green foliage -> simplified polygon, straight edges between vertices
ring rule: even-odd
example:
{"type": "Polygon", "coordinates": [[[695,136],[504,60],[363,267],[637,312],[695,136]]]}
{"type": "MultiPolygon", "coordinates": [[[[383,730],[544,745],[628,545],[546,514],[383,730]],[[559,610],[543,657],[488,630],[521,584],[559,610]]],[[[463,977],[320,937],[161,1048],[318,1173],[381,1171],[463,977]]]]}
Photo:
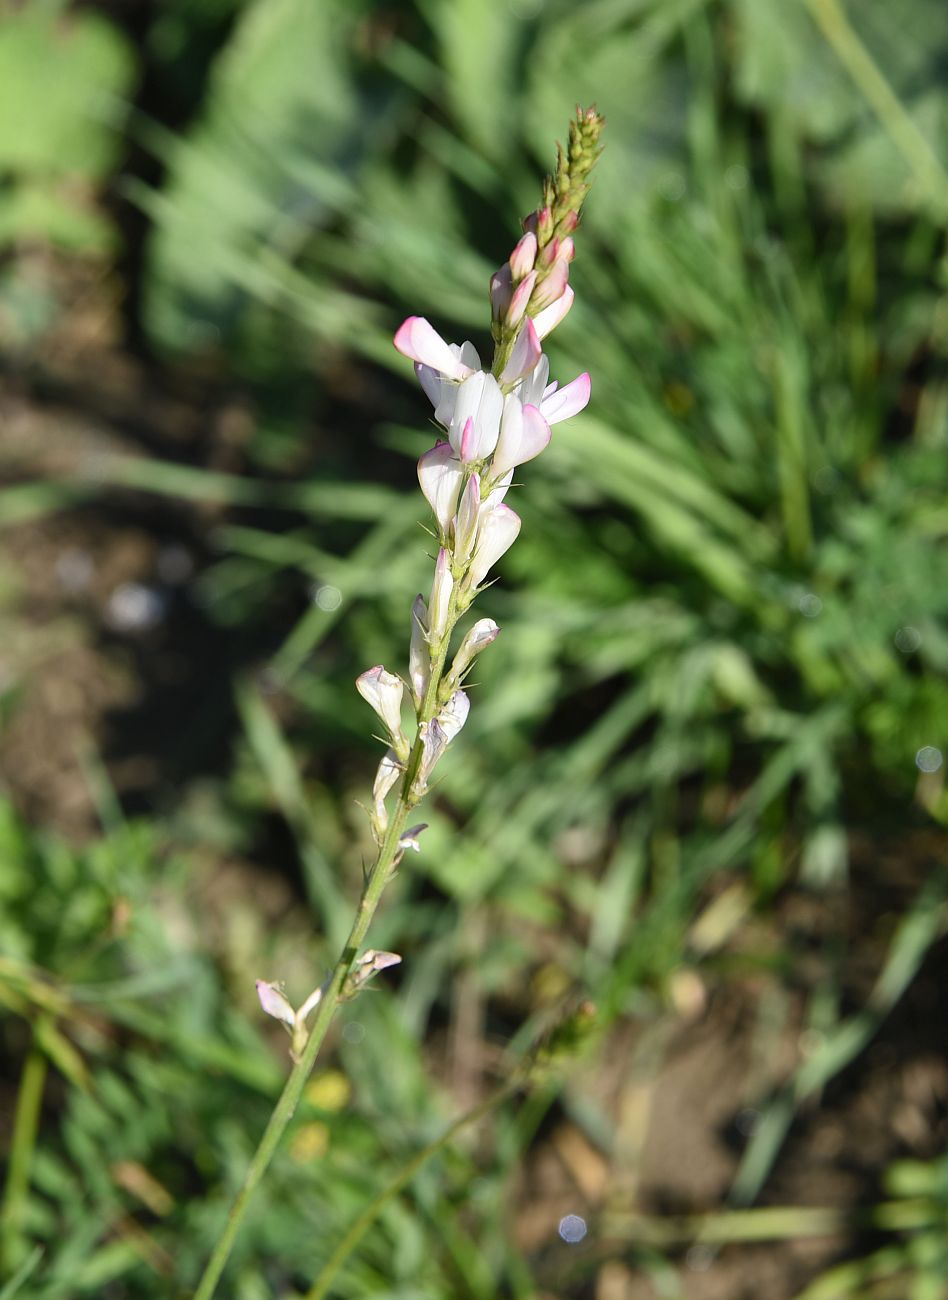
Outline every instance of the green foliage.
{"type": "Polygon", "coordinates": [[[34,4],[5,15],[0,31],[0,172],[5,182],[0,204],[0,247],[19,241],[43,239],[76,251],[100,251],[110,243],[109,225],[92,205],[90,186],[108,174],[121,150],[120,126],[135,76],[134,56],[128,44],[110,21],[90,11],[60,16],[56,6],[34,4]]]}

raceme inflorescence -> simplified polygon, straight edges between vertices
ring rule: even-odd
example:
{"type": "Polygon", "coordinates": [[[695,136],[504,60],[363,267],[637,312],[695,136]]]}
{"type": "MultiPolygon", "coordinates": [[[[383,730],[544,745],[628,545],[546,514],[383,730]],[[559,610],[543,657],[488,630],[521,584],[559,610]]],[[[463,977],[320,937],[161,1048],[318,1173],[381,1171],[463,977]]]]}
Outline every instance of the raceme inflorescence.
{"type": "Polygon", "coordinates": [[[553,426],[584,409],[590,398],[590,376],[585,372],[562,387],[551,380],[542,342],[568,315],[575,295],[568,281],[580,214],[599,149],[603,118],[594,108],[576,111],[565,150],[559,147],[556,170],[545,181],[541,205],[523,221],[523,236],[490,282],[491,334],[495,349],[490,369],[484,369],[472,343],[450,344],[421,316],[408,317],[394,335],[395,348],[411,360],[444,435],[418,461],[418,480],[433,515],[438,548],[429,596],[417,595],[411,609],[407,679],[377,665],[360,674],[355,685],[381,722],[386,748],[375,775],[369,817],[378,852],[368,872],[346,945],[329,976],[294,1010],[280,982],[256,981],[262,1010],[282,1022],[291,1036],[292,1069],[193,1298],[211,1300],[253,1196],[297,1107],[338,1004],[356,995],[374,975],[402,960],[397,954],[363,949],[364,940],[385,888],[408,850],[418,851],[424,823],[410,824],[411,815],[426,793],[435,768],[466,722],[471,703],[463,684],[477,656],[496,639],[500,629],[490,617],[474,621],[451,658],[452,633],[490,579],[493,568],[518,537],[522,522],[507,500],[515,471],[547,448],[553,426]],[[409,707],[414,719],[406,734],[404,722],[409,707]]]}

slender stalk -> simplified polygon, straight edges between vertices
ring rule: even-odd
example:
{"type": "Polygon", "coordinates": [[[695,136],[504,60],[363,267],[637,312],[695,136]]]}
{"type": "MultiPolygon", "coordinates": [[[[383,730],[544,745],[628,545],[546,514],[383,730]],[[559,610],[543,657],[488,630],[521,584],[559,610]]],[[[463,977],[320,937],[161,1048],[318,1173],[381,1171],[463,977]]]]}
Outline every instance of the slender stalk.
{"type": "Polygon", "coordinates": [[[323,1300],[338,1272],[382,1210],[405,1187],[428,1160],[449,1145],[463,1129],[475,1123],[504,1102],[515,1092],[523,1081],[513,1081],[505,1084],[457,1119],[436,1139],[416,1153],[369,1203],[348,1230],[306,1294],[305,1300],[323,1300]]]}
{"type": "Polygon", "coordinates": [[[375,862],[366,880],[351,930],[324,992],[303,1050],[284,1086],[228,1215],[228,1219],[203,1272],[192,1300],[210,1300],[229,1258],[256,1189],[266,1173],[284,1133],[292,1119],[340,1001],[344,985],[401,853],[399,843],[409,815],[417,800],[412,789],[422,758],[421,723],[430,722],[439,709],[438,696],[453,628],[459,617],[455,586],[450,603],[446,629],[439,643],[431,647],[431,673],[419,716],[419,731],[407,763],[400,794],[375,862]]]}
{"type": "Polygon", "coordinates": [[[30,1168],[38,1130],[39,1119],[47,1071],[47,1058],[37,1047],[35,1032],[34,1041],[27,1055],[21,1075],[11,1138],[5,1187],[1,1214],[3,1255],[6,1268],[11,1272],[20,1262],[25,1249],[22,1233],[22,1218],[29,1186],[30,1168]]]}

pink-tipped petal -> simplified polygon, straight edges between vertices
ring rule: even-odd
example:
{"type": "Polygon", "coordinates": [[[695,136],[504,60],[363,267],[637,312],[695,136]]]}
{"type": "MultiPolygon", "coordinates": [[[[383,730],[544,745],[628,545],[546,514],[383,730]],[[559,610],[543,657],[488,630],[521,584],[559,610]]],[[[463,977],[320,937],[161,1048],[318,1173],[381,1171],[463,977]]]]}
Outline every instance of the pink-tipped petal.
{"type": "Polygon", "coordinates": [[[574,292],[568,284],[558,299],[540,312],[533,319],[538,338],[542,340],[564,319],[573,304],[574,298],[574,292]]]}
{"type": "Polygon", "coordinates": [[[476,432],[474,419],[470,416],[465,423],[461,435],[459,448],[461,460],[467,462],[475,459],[476,445],[476,432]]]}
{"type": "Polygon", "coordinates": [[[546,277],[538,287],[534,295],[534,303],[538,310],[535,315],[560,299],[568,286],[569,262],[557,260],[546,277]]]}
{"type": "Polygon", "coordinates": [[[471,373],[470,368],[463,364],[445,341],[424,317],[413,316],[406,319],[395,334],[394,343],[397,350],[414,361],[426,365],[450,378],[461,380],[471,373]]]}
{"type": "Polygon", "coordinates": [[[510,356],[500,377],[501,384],[512,384],[534,369],[542,352],[534,323],[528,316],[517,338],[510,356]]]}
{"type": "Polygon", "coordinates": [[[482,460],[491,453],[496,445],[503,408],[503,396],[496,379],[483,371],[478,371],[458,386],[454,410],[449,431],[449,439],[457,455],[467,463],[482,460]],[[473,420],[473,429],[468,427],[473,420]]]}
{"type": "Polygon", "coordinates": [[[537,239],[534,231],[528,230],[515,247],[509,259],[509,265],[512,277],[515,282],[521,280],[533,270],[537,252],[537,239]]]}
{"type": "Polygon", "coordinates": [[[589,402],[591,390],[591,380],[589,374],[584,372],[569,384],[549,396],[544,398],[540,405],[540,409],[547,422],[552,425],[568,418],[582,411],[589,402]]]}

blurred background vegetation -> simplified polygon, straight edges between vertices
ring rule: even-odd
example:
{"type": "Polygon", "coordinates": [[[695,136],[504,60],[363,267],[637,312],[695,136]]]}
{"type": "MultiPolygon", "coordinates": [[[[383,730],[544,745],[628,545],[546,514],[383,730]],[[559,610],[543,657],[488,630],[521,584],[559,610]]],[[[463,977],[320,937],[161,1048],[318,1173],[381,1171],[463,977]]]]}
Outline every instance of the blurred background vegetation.
{"type": "Polygon", "coordinates": [[[426,314],[450,338],[486,343],[488,275],[507,255],[576,102],[600,105],[608,134],[572,272],[578,303],[550,347],[557,376],[593,372],[593,402],[522,475],[523,535],[481,605],[505,630],[481,662],[472,718],[431,802],[424,851],[393,887],[372,939],[405,959],[344,1012],[220,1293],[236,1300],[303,1297],[364,1205],[402,1176],[326,1292],[339,1297],[770,1300],[948,1296],[948,1032],[945,744],[948,739],[948,307],[943,243],[948,212],[948,7],[931,0],[115,0],[94,4],[32,0],[0,15],[0,764],[0,984],[3,1297],[184,1297],[194,1282],[285,1075],[287,1039],[256,1007],[253,978],[284,979],[298,1001],[324,976],[349,920],[369,839],[361,810],[378,749],[352,679],[376,661],[404,671],[411,598],[430,580],[413,459],[432,441],[427,403],[389,341],[403,315],[426,314]],[[596,1003],[597,1033],[569,1065],[465,1127],[410,1177],[409,1163],[455,1119],[491,1097],[544,1026],[582,998],[596,1003]]]}

